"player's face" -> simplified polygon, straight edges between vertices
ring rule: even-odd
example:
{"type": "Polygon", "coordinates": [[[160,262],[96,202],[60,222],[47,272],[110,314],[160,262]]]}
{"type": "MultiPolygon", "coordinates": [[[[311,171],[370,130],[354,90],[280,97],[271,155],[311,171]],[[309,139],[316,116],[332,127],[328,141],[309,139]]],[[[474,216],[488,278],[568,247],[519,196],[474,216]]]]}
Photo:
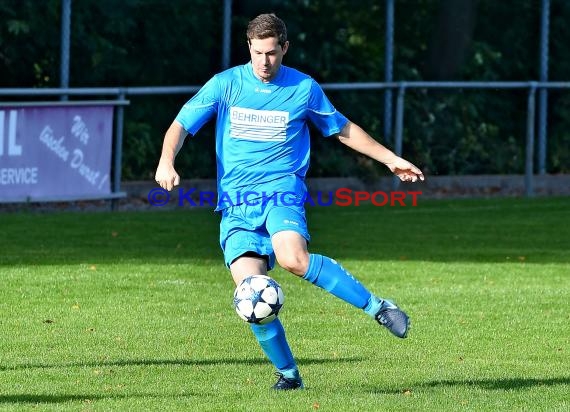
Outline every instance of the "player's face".
{"type": "Polygon", "coordinates": [[[256,76],[264,82],[269,82],[275,77],[278,72],[282,62],[283,57],[287,51],[289,43],[287,41],[283,47],[278,43],[278,39],[274,37],[263,39],[251,39],[249,47],[253,69],[256,76]]]}

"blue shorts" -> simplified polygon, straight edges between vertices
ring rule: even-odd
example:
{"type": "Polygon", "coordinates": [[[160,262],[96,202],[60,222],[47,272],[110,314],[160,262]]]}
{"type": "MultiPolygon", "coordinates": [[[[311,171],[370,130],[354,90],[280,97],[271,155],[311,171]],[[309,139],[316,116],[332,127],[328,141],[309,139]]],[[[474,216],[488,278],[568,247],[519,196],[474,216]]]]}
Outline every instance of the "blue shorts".
{"type": "Polygon", "coordinates": [[[271,236],[279,231],[291,230],[297,232],[309,242],[310,238],[307,227],[304,205],[303,203],[282,205],[277,202],[268,201],[255,205],[244,203],[221,210],[222,218],[220,225],[220,245],[223,251],[225,263],[228,268],[232,262],[246,253],[251,252],[266,258],[269,271],[275,266],[275,256],[271,241],[271,236]]]}

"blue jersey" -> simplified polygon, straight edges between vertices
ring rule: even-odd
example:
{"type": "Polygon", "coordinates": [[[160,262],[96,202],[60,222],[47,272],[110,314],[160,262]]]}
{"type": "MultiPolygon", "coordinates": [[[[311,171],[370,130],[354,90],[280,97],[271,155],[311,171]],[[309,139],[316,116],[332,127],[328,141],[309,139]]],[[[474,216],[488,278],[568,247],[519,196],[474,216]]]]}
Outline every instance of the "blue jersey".
{"type": "Polygon", "coordinates": [[[340,132],[348,120],[334,108],[316,81],[309,76],[286,66],[282,66],[274,79],[268,83],[264,83],[254,75],[252,65],[248,63],[227,70],[214,76],[182,107],[176,119],[189,134],[195,135],[203,125],[212,119],[216,118],[216,141],[218,196],[217,210],[240,203],[241,196],[246,192],[262,195],[278,192],[298,192],[304,189],[304,180],[309,166],[310,146],[309,121],[323,136],[329,136],[340,132]]]}

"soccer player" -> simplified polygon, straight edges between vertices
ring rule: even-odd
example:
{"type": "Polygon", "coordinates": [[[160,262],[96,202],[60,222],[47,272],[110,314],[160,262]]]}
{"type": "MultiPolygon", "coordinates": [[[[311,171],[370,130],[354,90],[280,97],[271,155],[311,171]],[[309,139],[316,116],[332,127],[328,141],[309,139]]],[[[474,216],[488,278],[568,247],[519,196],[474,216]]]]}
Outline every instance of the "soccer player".
{"type": "MultiPolygon", "coordinates": [[[[196,135],[202,126],[213,118],[216,122],[217,182],[218,200],[216,209],[221,215],[220,242],[226,264],[236,284],[249,275],[266,275],[276,262],[284,269],[308,281],[365,312],[399,338],[406,338],[409,326],[409,317],[394,304],[373,294],[332,258],[307,251],[309,237],[304,208],[307,190],[305,183],[310,151],[309,121],[325,137],[334,137],[347,146],[385,165],[404,182],[425,180],[421,170],[385,147],[335,109],[317,82],[309,76],[281,63],[289,48],[285,23],[274,14],[261,14],[249,22],[246,34],[251,60],[243,65],[234,67],[213,76],[181,109],[165,135],[155,180],[162,188],[170,190],[181,181],[174,165],[174,160],[186,137],[196,135]],[[284,193],[295,194],[296,201],[281,202],[284,193]],[[248,192],[247,202],[239,196],[248,192]]],[[[280,320],[276,319],[266,324],[251,324],[251,328],[262,349],[277,370],[278,381],[272,388],[280,390],[300,389],[304,385],[280,320]]]]}

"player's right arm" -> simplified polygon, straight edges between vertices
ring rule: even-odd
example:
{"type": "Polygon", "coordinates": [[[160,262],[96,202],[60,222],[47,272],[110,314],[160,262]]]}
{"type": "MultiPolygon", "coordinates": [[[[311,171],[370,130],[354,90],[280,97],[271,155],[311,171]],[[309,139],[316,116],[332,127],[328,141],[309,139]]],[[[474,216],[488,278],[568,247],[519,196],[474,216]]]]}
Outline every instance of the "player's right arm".
{"type": "Polygon", "coordinates": [[[174,167],[174,161],[177,154],[181,148],[188,133],[176,119],[171,125],[167,131],[164,138],[161,156],[159,162],[155,175],[156,182],[163,188],[169,191],[180,183],[180,177],[174,167]]]}
{"type": "Polygon", "coordinates": [[[215,116],[217,112],[218,104],[221,98],[221,92],[220,83],[215,75],[184,105],[167,131],[165,135],[160,160],[155,175],[155,180],[162,188],[170,191],[180,183],[180,178],[174,167],[174,161],[185,140],[188,135],[195,135],[201,127],[215,116]]]}

